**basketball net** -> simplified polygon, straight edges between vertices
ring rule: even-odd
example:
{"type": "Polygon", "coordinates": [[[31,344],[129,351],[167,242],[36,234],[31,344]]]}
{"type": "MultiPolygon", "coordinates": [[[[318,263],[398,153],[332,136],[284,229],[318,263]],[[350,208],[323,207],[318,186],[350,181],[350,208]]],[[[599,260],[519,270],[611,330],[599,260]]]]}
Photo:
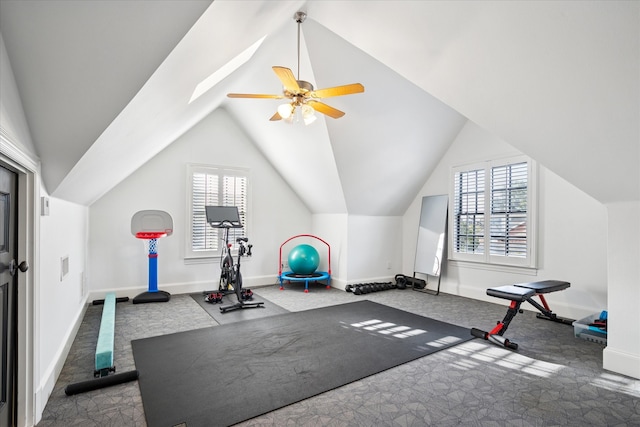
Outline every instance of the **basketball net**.
{"type": "Polygon", "coordinates": [[[157,254],[157,250],[158,244],[157,239],[153,238],[151,239],[141,239],[143,243],[145,251],[145,254],[157,254]]]}

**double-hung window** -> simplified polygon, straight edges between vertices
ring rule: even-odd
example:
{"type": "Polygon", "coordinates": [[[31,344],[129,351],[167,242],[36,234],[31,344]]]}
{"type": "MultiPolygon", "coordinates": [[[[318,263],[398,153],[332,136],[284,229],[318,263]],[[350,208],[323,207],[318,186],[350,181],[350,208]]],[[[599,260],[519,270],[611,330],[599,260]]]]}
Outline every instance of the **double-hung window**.
{"type": "Polygon", "coordinates": [[[532,160],[524,156],[457,167],[452,169],[452,186],[450,192],[450,203],[449,258],[454,260],[535,268],[536,180],[535,164],[532,160]]]}
{"type": "Polygon", "coordinates": [[[237,206],[243,228],[229,228],[229,242],[234,243],[238,237],[244,237],[247,233],[247,218],[249,174],[248,170],[199,165],[188,165],[187,189],[189,197],[188,204],[188,231],[186,252],[186,258],[196,258],[211,257],[220,255],[224,236],[224,229],[213,228],[207,223],[205,206],[237,206]]]}

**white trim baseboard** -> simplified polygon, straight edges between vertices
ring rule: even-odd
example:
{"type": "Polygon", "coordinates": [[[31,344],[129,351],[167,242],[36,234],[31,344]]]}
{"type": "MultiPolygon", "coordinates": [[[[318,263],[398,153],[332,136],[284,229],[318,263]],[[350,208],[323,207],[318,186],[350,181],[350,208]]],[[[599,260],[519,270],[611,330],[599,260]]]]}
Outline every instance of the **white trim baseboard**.
{"type": "Polygon", "coordinates": [[[617,350],[608,346],[603,351],[603,368],[607,370],[638,379],[640,379],[640,357],[636,354],[632,354],[617,350]]]}
{"type": "Polygon", "coordinates": [[[64,344],[54,358],[54,362],[50,365],[35,391],[35,406],[36,416],[35,425],[40,421],[47,402],[52,392],[56,382],[62,370],[76,336],[82,323],[88,306],[85,301],[81,309],[76,317],[72,326],[65,337],[64,344]]]}

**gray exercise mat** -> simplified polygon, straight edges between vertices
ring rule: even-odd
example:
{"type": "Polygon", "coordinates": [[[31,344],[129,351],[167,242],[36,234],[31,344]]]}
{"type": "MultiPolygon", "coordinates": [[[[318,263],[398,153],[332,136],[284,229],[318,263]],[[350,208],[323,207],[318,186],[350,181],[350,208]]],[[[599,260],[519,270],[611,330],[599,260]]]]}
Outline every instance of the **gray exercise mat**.
{"type": "Polygon", "coordinates": [[[366,300],[305,311],[287,313],[264,318],[131,341],[146,419],[148,427],[184,425],[191,427],[232,425],[449,347],[472,339],[469,329],[428,318],[366,300]]]}
{"type": "Polygon", "coordinates": [[[221,325],[246,320],[256,319],[290,312],[267,299],[255,294],[252,300],[247,303],[264,302],[263,307],[248,308],[230,311],[223,313],[220,311],[220,307],[234,304],[238,302],[237,298],[235,294],[231,294],[224,296],[222,303],[217,303],[213,304],[205,301],[205,296],[202,292],[189,294],[213,319],[221,325]]]}

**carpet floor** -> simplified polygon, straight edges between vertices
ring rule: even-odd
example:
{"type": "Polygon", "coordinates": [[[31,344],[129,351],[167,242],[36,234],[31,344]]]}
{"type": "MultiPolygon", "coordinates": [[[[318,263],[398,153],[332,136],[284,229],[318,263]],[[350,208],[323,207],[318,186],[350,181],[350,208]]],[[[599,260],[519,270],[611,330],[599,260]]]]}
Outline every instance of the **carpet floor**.
{"type": "MultiPolygon", "coordinates": [[[[240,423],[236,427],[327,426],[387,426],[391,427],[506,426],[640,426],[640,381],[602,369],[603,345],[575,338],[572,326],[536,319],[534,312],[524,311],[511,323],[507,335],[521,345],[516,352],[476,339],[401,365],[240,423]]],[[[147,426],[138,381],[67,397],[63,390],[68,384],[93,378],[95,348],[100,321],[101,306],[89,306],[37,427],[62,427],[147,426]]],[[[503,301],[485,302],[443,293],[437,296],[406,290],[392,290],[357,296],[340,290],[311,285],[309,294],[303,293],[303,286],[288,286],[284,292],[275,284],[252,288],[259,298],[264,298],[289,311],[294,312],[364,300],[369,300],[427,317],[467,327],[489,328],[505,316],[506,307],[503,301]]],[[[136,369],[131,348],[133,340],[219,325],[190,295],[172,295],[170,302],[159,304],[117,304],[115,347],[115,362],[119,372],[136,369]]],[[[551,308],[555,306],[553,298],[548,298],[551,308]]]]}

